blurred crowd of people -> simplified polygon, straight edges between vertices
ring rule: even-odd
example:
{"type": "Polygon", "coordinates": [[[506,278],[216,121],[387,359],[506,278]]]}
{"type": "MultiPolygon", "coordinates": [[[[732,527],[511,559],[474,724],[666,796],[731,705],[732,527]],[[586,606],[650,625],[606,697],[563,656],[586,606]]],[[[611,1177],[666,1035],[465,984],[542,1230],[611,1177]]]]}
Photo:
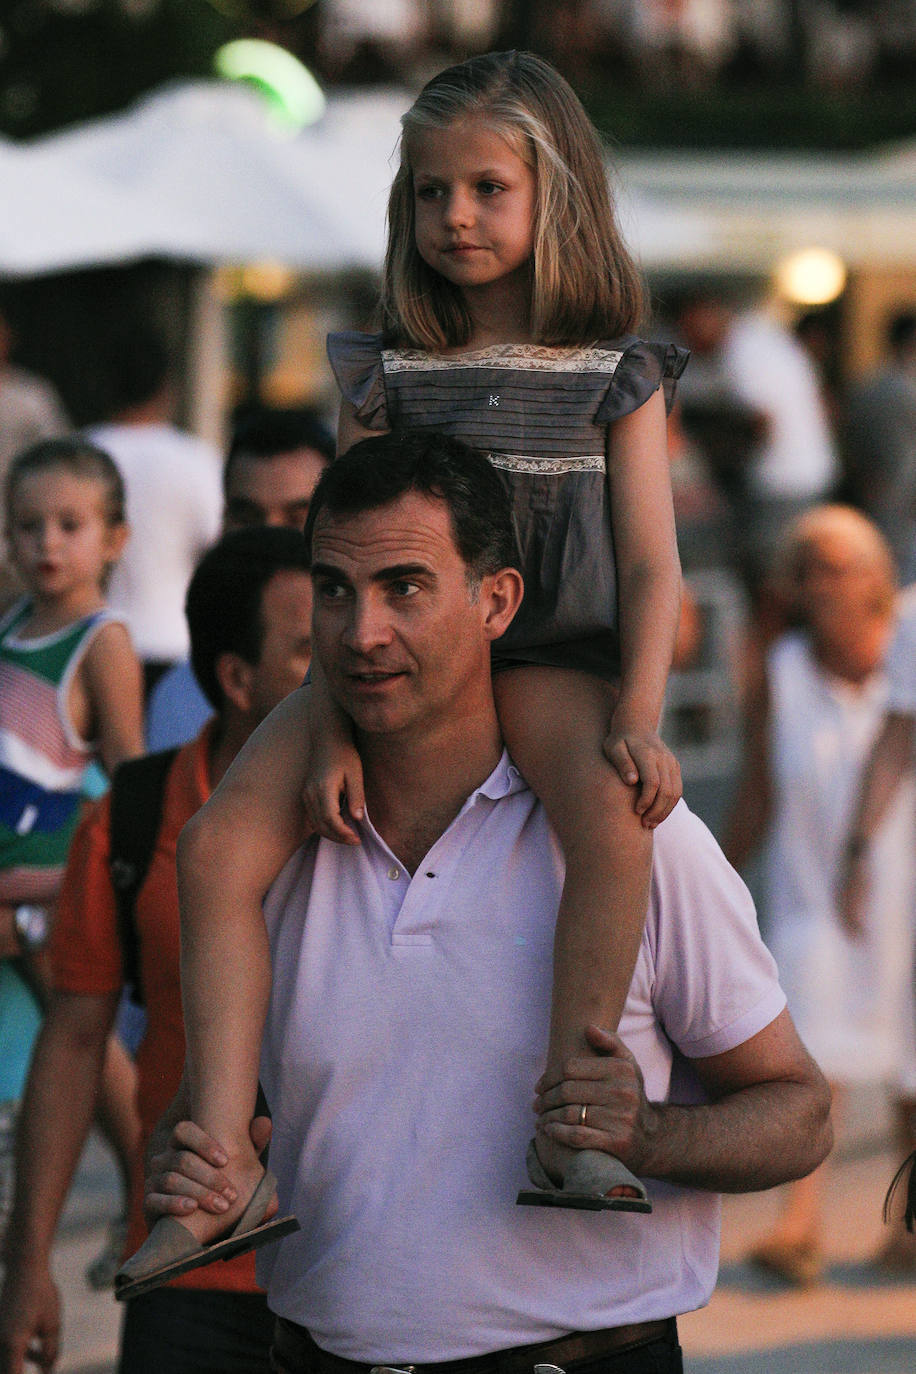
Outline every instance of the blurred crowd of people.
{"type": "Polygon", "coordinates": [[[660,79],[692,87],[722,80],[805,78],[814,85],[829,89],[850,85],[883,71],[903,71],[916,46],[916,7],[911,0],[891,0],[866,4],[851,0],[573,0],[529,0],[525,5],[505,5],[496,0],[478,0],[472,4],[445,3],[441,0],[385,0],[367,7],[357,0],[329,0],[321,9],[317,50],[320,67],[333,78],[398,78],[429,62],[429,54],[458,56],[475,47],[523,46],[549,52],[574,80],[596,79],[608,67],[649,87],[660,79]]]}
{"type": "MultiPolygon", "coordinates": [[[[697,486],[711,499],[682,498],[687,525],[698,522],[703,538],[684,544],[698,564],[729,569],[747,608],[746,635],[739,667],[743,736],[737,788],[723,823],[723,848],[739,870],[758,860],[761,919],[800,1032],[831,1080],[838,1112],[844,1089],[864,1082],[889,1084],[894,1128],[902,1150],[916,1148],[916,1013],[913,1002],[914,930],[913,808],[912,591],[916,565],[916,310],[894,310],[886,321],[881,366],[844,389],[837,386],[828,361],[836,346],[827,315],[806,315],[793,330],[762,309],[740,306],[721,290],[702,288],[681,296],[671,312],[693,356],[682,383],[682,424],[697,486]]],[[[751,1258],[795,1285],[815,1282],[823,1270],[822,1192],[829,1164],[788,1189],[784,1213],[751,1258]]],[[[876,1260],[882,1268],[913,1270],[916,1249],[899,1216],[876,1260]]]]}

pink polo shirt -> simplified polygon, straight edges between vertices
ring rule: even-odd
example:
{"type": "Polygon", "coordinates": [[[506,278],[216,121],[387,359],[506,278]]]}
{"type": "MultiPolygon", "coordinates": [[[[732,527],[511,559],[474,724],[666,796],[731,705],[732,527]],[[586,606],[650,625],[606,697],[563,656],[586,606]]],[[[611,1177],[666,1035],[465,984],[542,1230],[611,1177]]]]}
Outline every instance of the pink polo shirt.
{"type": "MultiPolygon", "coordinates": [[[[275,1115],[271,1163],[280,1180],[282,1207],[297,1214],[302,1230],[260,1254],[258,1273],[274,1312],[308,1328],[321,1347],[363,1363],[439,1362],[557,1337],[566,1332],[668,1317],[705,1304],[715,1284],[719,1237],[719,1196],[649,1181],[653,1216],[516,1207],[532,1125],[531,1101],[546,1047],[554,927],[563,874],[561,856],[540,805],[506,755],[410,877],[367,820],[358,849],[321,841],[300,849],[274,884],[265,907],[274,960],[273,989],[262,1055],[262,1080],[275,1115]]],[[[697,1100],[698,1083],[684,1060],[732,1050],[772,1022],[785,1005],[773,961],[760,940],[750,896],[702,823],[681,803],[656,834],[650,913],[620,1032],[642,1067],[650,1099],[697,1100]]]]}

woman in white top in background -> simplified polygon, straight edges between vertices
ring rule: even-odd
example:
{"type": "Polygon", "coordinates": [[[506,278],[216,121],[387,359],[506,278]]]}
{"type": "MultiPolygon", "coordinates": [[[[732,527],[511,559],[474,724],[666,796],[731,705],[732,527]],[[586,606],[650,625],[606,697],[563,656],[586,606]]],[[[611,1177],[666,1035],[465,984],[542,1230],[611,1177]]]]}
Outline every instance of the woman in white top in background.
{"type": "MultiPolygon", "coordinates": [[[[905,1052],[901,1028],[912,1023],[910,979],[911,796],[899,798],[874,846],[871,900],[860,922],[846,922],[836,901],[846,837],[863,768],[883,719],[887,690],[883,663],[894,621],[896,583],[891,553],[877,529],[856,510],[825,504],[799,517],[788,533],[776,564],[774,580],[788,626],[769,647],[748,697],[745,770],[727,829],[724,850],[739,869],[762,840],[765,937],[777,961],[793,1018],[805,1043],[833,1085],[835,1099],[844,1085],[898,1079],[905,1052]]],[[[821,1189],[826,1166],[787,1188],[784,1208],[770,1235],[751,1253],[752,1261],[799,1286],[815,1281],[822,1269],[821,1189]]]]}

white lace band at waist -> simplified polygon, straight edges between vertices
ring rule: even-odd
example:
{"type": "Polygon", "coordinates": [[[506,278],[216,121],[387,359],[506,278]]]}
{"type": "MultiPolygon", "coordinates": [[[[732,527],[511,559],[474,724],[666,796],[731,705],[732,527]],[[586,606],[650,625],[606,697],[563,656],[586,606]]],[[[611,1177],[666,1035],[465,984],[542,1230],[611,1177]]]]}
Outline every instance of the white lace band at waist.
{"type": "Polygon", "coordinates": [[[510,454],[490,451],[487,455],[492,465],[497,468],[514,472],[547,475],[563,474],[573,472],[606,472],[606,462],[603,454],[557,458],[510,454]]]}

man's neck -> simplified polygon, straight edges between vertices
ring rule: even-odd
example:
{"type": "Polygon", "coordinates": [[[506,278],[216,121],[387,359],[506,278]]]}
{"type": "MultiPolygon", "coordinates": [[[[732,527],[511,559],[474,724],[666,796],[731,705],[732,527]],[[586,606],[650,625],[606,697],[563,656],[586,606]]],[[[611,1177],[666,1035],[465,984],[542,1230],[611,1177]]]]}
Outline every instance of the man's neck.
{"type": "Polygon", "coordinates": [[[129,427],[156,426],[165,424],[170,420],[171,406],[168,393],[160,393],[144,402],[124,407],[111,416],[111,424],[129,427]]]}
{"type": "Polygon", "coordinates": [[[504,746],[492,702],[470,717],[463,713],[459,729],[451,720],[438,730],[409,738],[379,736],[360,738],[359,745],[363,765],[368,813],[377,831],[408,870],[414,872],[426,854],[453,821],[472,792],[483,783],[497,765],[504,746]]]}

